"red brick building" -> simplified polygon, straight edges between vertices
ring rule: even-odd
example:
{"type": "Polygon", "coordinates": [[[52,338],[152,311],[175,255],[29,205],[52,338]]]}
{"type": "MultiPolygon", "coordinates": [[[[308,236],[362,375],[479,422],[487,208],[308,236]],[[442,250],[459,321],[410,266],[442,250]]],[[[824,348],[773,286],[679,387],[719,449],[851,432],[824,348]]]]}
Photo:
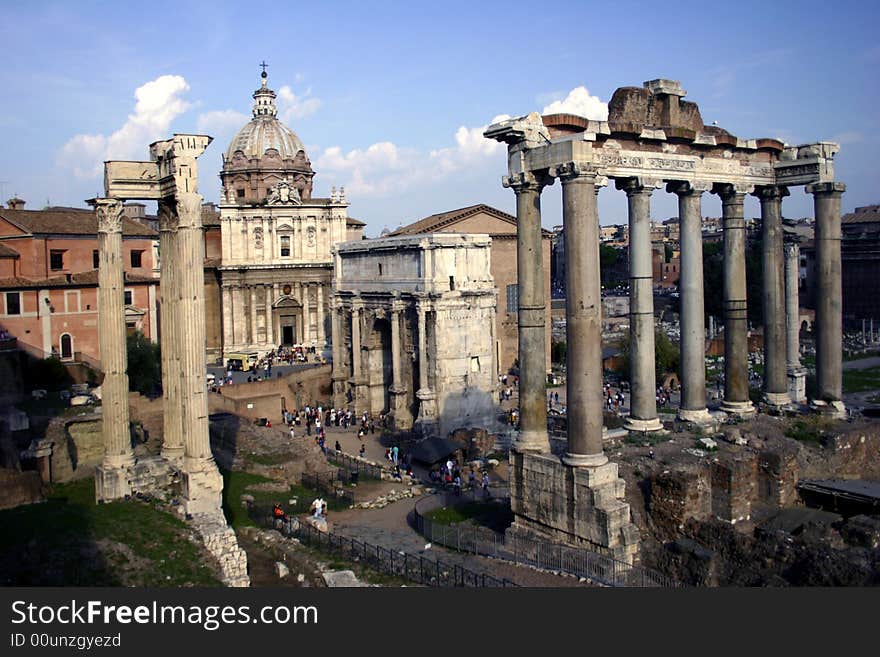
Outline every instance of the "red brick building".
{"type": "MultiPolygon", "coordinates": [[[[0,209],[0,329],[17,338],[19,347],[39,359],[54,354],[65,360],[76,360],[99,367],[97,304],[97,269],[98,263],[97,220],[92,210],[54,207],[36,211],[22,209],[25,203],[14,198],[7,209],[0,209]]],[[[123,223],[126,325],[129,331],[139,330],[153,340],[157,339],[157,310],[158,282],[154,269],[154,244],[158,235],[145,225],[126,217],[123,223]]]]}

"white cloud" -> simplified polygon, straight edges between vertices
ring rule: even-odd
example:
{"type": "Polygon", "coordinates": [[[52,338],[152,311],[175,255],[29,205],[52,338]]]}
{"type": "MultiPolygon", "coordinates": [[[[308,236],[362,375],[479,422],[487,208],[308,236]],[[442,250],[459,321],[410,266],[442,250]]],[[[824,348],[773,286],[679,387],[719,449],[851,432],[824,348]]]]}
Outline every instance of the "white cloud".
{"type": "MultiPolygon", "coordinates": [[[[355,149],[345,153],[337,146],[328,148],[317,158],[316,169],[336,175],[337,184],[344,185],[349,196],[384,196],[399,192],[415,184],[442,179],[466,167],[479,168],[496,158],[502,159],[506,147],[498,142],[486,139],[481,135],[487,126],[475,127],[459,126],[454,135],[455,145],[432,150],[426,154],[411,148],[400,147],[391,142],[378,142],[365,149],[355,149]]],[[[492,123],[511,117],[505,114],[493,118],[492,123]]],[[[499,170],[503,170],[503,164],[499,164],[499,170]]]]}
{"type": "Polygon", "coordinates": [[[322,106],[322,102],[319,98],[311,96],[311,88],[308,88],[302,95],[298,96],[293,92],[290,86],[284,85],[277,92],[278,99],[277,103],[279,112],[279,118],[285,123],[295,119],[300,119],[315,113],[322,106]]]}
{"type": "Polygon", "coordinates": [[[104,159],[141,159],[145,157],[148,144],[161,138],[167,137],[172,121],[192,106],[182,97],[190,88],[183,76],[163,75],[137,88],[134,93],[136,100],[134,111],[127,119],[123,126],[108,136],[99,134],[79,134],[70,139],[59,151],[58,158],[60,164],[72,170],[77,178],[93,178],[102,174],[104,159]]]}
{"type": "Polygon", "coordinates": [[[251,117],[235,110],[228,109],[226,110],[215,110],[200,114],[197,119],[197,132],[200,134],[208,134],[212,136],[222,135],[239,129],[249,121],[251,117]]]}
{"type": "Polygon", "coordinates": [[[568,113],[594,120],[607,120],[608,114],[608,105],[597,97],[591,95],[586,87],[580,86],[571,90],[565,99],[555,101],[544,107],[542,114],[568,113]]]}

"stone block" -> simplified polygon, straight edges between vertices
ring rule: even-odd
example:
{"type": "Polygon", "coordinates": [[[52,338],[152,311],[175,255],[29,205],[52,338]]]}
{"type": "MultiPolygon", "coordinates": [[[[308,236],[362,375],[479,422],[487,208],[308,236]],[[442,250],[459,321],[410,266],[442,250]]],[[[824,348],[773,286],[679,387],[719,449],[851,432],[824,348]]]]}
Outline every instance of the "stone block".
{"type": "Polygon", "coordinates": [[[275,562],[275,571],[278,578],[282,579],[288,576],[290,572],[288,566],[280,562],[275,562]]]}

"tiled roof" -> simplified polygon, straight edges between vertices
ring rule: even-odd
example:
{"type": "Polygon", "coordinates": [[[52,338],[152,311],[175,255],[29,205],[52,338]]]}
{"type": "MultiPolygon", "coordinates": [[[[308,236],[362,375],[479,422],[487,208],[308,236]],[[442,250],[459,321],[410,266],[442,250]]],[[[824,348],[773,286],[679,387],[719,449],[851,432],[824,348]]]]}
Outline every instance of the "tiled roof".
{"type": "Polygon", "coordinates": [[[0,258],[17,258],[21,256],[16,250],[1,243],[0,244],[0,258]]]}
{"type": "MultiPolygon", "coordinates": [[[[98,285],[98,270],[90,270],[68,276],[60,276],[43,279],[33,279],[21,277],[13,277],[0,279],[0,289],[43,288],[70,287],[92,287],[98,285]]],[[[158,279],[146,276],[125,272],[124,279],[125,283],[153,283],[158,284],[158,279]]]]}
{"type": "Polygon", "coordinates": [[[366,225],[365,223],[352,217],[346,217],[346,226],[353,227],[361,227],[366,225]]]}
{"type": "Polygon", "coordinates": [[[873,205],[871,206],[857,207],[854,212],[844,215],[841,219],[842,224],[867,223],[871,223],[880,222],[880,205],[873,205]]]}
{"type": "Polygon", "coordinates": [[[446,212],[431,215],[394,231],[389,236],[420,234],[433,232],[479,212],[485,212],[493,215],[516,226],[516,221],[515,217],[485,204],[477,204],[446,212]]]}
{"type": "MultiPolygon", "coordinates": [[[[22,210],[0,209],[0,216],[28,233],[35,234],[89,235],[97,235],[97,219],[93,211],[86,209],[53,207],[45,210],[22,210]]],[[[157,234],[149,228],[130,218],[123,217],[123,236],[139,236],[155,238],[157,234]]]]}

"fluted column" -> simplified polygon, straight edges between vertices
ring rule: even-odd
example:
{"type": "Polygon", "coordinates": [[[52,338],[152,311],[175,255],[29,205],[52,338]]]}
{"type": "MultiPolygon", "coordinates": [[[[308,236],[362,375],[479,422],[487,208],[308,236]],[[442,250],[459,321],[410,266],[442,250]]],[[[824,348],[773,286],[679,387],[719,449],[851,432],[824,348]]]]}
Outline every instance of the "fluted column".
{"type": "Polygon", "coordinates": [[[331,298],[331,329],[332,351],[332,386],[334,398],[334,406],[340,408],[344,406],[345,400],[345,379],[348,378],[343,368],[343,363],[342,346],[344,333],[340,325],[342,318],[339,306],[336,298],[331,298]]]}
{"type": "Polygon", "coordinates": [[[362,302],[357,301],[353,302],[351,318],[352,324],[352,375],[356,384],[360,382],[361,376],[361,339],[360,322],[362,309],[363,307],[362,302]]]}
{"type": "Polygon", "coordinates": [[[767,403],[773,406],[783,406],[790,403],[786,365],[785,289],[784,285],[781,201],[789,193],[785,187],[768,186],[755,190],[761,204],[762,232],[762,268],[763,288],[762,292],[764,353],[764,397],[767,403]]]}
{"type": "Polygon", "coordinates": [[[317,338],[319,353],[323,351],[326,341],[324,325],[324,315],[323,284],[319,282],[316,287],[316,300],[317,306],[316,311],[317,333],[317,338]]]}
{"type": "MultiPolygon", "coordinates": [[[[585,168],[574,162],[555,167],[554,173],[562,182],[563,217],[566,261],[566,356],[567,434],[568,446],[562,461],[571,466],[588,466],[601,465],[607,461],[602,448],[603,411],[602,406],[601,297],[598,263],[599,259],[598,220],[596,198],[596,175],[594,170],[585,168]]],[[[541,399],[543,405],[545,392],[542,384],[541,399]]]]}
{"type": "Polygon", "coordinates": [[[414,427],[414,431],[423,437],[434,436],[438,433],[436,395],[430,386],[429,373],[427,330],[427,313],[431,307],[427,300],[423,299],[417,302],[418,355],[419,371],[419,389],[415,394],[419,402],[418,415],[414,427]]]}
{"type": "Polygon", "coordinates": [[[99,269],[98,309],[99,321],[99,347],[104,378],[102,385],[102,427],[103,457],[100,471],[96,477],[96,499],[103,500],[117,499],[131,493],[127,472],[134,461],[129,423],[126,337],[124,313],[124,279],[122,259],[122,203],[116,199],[98,198],[90,202],[95,208],[98,224],[99,269]]]}
{"type": "Polygon", "coordinates": [[[745,257],[746,241],[743,207],[746,191],[733,184],[716,184],[712,191],[721,197],[724,232],[724,266],[725,390],[721,410],[739,416],[749,416],[755,414],[755,409],[749,398],[749,368],[747,326],[747,306],[745,257]]]}
{"type": "Polygon", "coordinates": [[[540,203],[541,191],[546,184],[552,184],[552,179],[528,173],[505,178],[505,186],[511,187],[516,195],[517,217],[518,341],[519,370],[520,431],[515,448],[523,452],[549,452],[550,448],[547,428],[546,387],[546,344],[545,323],[546,302],[545,298],[540,203]]]}
{"type": "Polygon", "coordinates": [[[408,429],[412,424],[412,418],[407,401],[407,387],[404,383],[402,376],[401,363],[401,357],[402,349],[400,333],[400,322],[405,306],[402,301],[394,300],[392,304],[391,321],[391,343],[393,380],[390,390],[394,424],[396,429],[408,429]]]}
{"type": "Polygon", "coordinates": [[[680,227],[681,264],[679,284],[681,309],[680,318],[681,386],[681,400],[678,416],[681,420],[698,423],[706,423],[711,421],[706,405],[705,366],[705,332],[703,280],[701,196],[708,186],[685,182],[672,182],[667,185],[667,191],[678,195],[680,227]]]}
{"type": "Polygon", "coordinates": [[[626,429],[633,431],[656,431],[664,429],[657,415],[656,395],[655,350],[652,253],[651,240],[650,201],[653,190],[660,182],[629,178],[615,181],[617,188],[625,191],[628,199],[629,220],[630,318],[630,337],[629,344],[631,399],[630,416],[623,422],[626,429]]]}
{"type": "Polygon", "coordinates": [[[800,250],[797,242],[785,243],[785,261],[784,265],[785,273],[786,334],[786,361],[789,396],[793,402],[802,403],[806,402],[806,391],[805,387],[806,371],[801,365],[799,340],[800,334],[799,293],[800,250]]]}
{"type": "Polygon", "coordinates": [[[272,309],[273,298],[272,295],[272,285],[268,284],[264,286],[265,294],[265,314],[266,342],[270,347],[274,346],[273,316],[272,309]]]}
{"type": "Polygon", "coordinates": [[[252,345],[256,345],[258,341],[257,337],[258,333],[257,324],[257,294],[255,285],[249,285],[249,306],[250,328],[250,338],[249,343],[252,345]]]}
{"type": "Polygon", "coordinates": [[[807,186],[807,192],[813,194],[815,211],[816,287],[816,396],[815,401],[824,403],[823,409],[834,408],[833,413],[840,416],[846,414],[842,401],[842,294],[841,263],[841,224],[840,213],[841,195],[846,189],[844,184],[837,182],[811,184],[807,186]]]}
{"type": "Polygon", "coordinates": [[[228,285],[224,285],[222,289],[222,310],[223,332],[224,338],[223,351],[229,351],[234,341],[233,324],[233,297],[232,290],[228,285]]]}
{"type": "Polygon", "coordinates": [[[163,401],[163,436],[162,455],[167,459],[179,465],[184,455],[184,444],[182,424],[181,409],[178,403],[181,383],[179,348],[179,319],[180,291],[178,285],[179,254],[178,250],[176,209],[173,203],[160,202],[158,208],[160,235],[160,250],[163,255],[160,270],[160,288],[162,299],[161,354],[163,401]]]}

